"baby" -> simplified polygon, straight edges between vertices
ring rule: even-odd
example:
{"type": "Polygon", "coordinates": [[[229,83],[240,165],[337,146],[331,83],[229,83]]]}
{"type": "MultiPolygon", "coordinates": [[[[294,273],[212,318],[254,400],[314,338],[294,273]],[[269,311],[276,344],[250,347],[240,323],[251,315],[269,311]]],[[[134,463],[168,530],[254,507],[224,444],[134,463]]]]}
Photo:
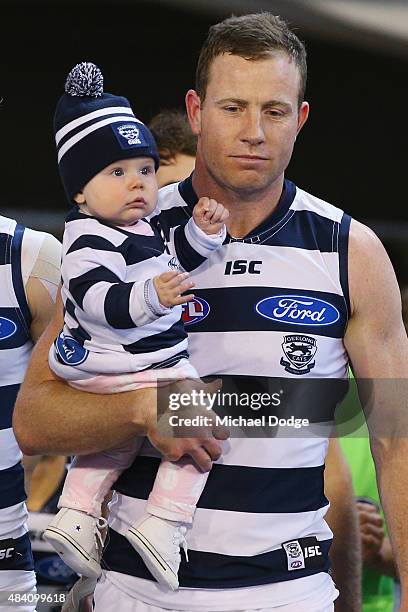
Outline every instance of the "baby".
{"type": "MultiPolygon", "coordinates": [[[[165,245],[157,229],[147,219],[153,215],[160,220],[160,211],[156,210],[158,191],[156,176],[159,160],[155,142],[148,128],[136,118],[126,98],[103,92],[103,78],[99,69],[91,63],[81,63],[68,74],[65,91],[57,106],[54,122],[60,175],[68,198],[75,206],[66,219],[63,242],[62,291],[64,306],[64,327],[50,351],[49,362],[53,372],[71,385],[89,392],[116,393],[159,384],[164,381],[199,377],[188,359],[188,342],[181,318],[182,304],[194,298],[193,294],[182,295],[193,287],[187,273],[180,270],[179,258],[184,262],[192,256],[196,266],[224,242],[227,210],[213,199],[200,198],[187,225],[174,233],[173,244],[165,245]]],[[[59,503],[60,510],[43,534],[72,569],[85,576],[96,577],[101,573],[100,557],[106,520],[102,518],[101,504],[119,475],[131,464],[144,438],[136,438],[128,444],[96,454],[76,457],[69,471],[59,503]]],[[[181,546],[186,552],[185,527],[190,523],[207,477],[188,462],[173,463],[162,461],[142,519],[128,529],[126,537],[141,556],[150,572],[162,584],[177,590],[181,546]]]]}

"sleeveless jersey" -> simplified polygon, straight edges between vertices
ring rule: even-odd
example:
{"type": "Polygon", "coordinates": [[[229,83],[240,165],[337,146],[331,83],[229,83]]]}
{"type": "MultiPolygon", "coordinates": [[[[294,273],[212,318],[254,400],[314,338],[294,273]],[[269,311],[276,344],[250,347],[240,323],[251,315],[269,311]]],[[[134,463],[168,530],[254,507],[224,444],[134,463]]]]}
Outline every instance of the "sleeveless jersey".
{"type": "Polygon", "coordinates": [[[31,317],[26,299],[21,271],[21,250],[24,228],[13,220],[0,216],[0,379],[1,393],[0,416],[0,544],[0,548],[8,550],[0,560],[0,582],[2,570],[33,570],[33,563],[26,523],[27,513],[25,504],[24,473],[21,461],[22,455],[15,438],[12,428],[12,420],[13,408],[20,385],[24,377],[32,347],[29,330],[31,321],[31,317]]]}
{"type": "MultiPolygon", "coordinates": [[[[269,217],[242,240],[227,236],[223,246],[191,274],[197,299],[184,306],[184,323],[188,332],[191,361],[201,376],[213,374],[289,378],[298,380],[312,378],[347,378],[348,359],[343,342],[349,311],[347,256],[350,218],[340,210],[285,181],[284,191],[277,207],[269,217]]],[[[179,574],[180,585],[207,592],[208,609],[234,609],[217,605],[215,589],[229,590],[231,600],[248,587],[253,607],[263,607],[274,599],[268,595],[267,586],[330,571],[328,557],[332,534],[324,519],[329,504],[324,494],[323,474],[328,439],[310,436],[287,438],[232,438],[225,443],[223,456],[214,464],[199,502],[188,538],[189,563],[182,561],[179,574]]],[[[147,441],[140,455],[115,485],[120,502],[112,508],[110,539],[105,555],[106,566],[116,581],[120,571],[129,590],[131,576],[151,580],[151,576],[124,537],[127,526],[142,514],[160,461],[147,441]]],[[[170,185],[160,191],[160,225],[167,239],[173,228],[187,221],[197,200],[190,178],[178,185],[170,185]]],[[[189,593],[182,590],[172,595],[171,606],[181,610],[193,609],[189,593]]],[[[156,605],[165,605],[159,589],[146,582],[143,600],[156,605]]],[[[284,594],[289,598],[296,584],[284,594]]]]}

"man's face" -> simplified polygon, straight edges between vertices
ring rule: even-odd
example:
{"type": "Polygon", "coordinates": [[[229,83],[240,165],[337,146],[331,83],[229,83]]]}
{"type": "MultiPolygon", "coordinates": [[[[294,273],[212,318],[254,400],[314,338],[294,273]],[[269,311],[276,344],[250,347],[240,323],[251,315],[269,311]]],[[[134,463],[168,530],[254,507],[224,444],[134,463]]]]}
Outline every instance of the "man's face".
{"type": "Polygon", "coordinates": [[[195,157],[185,154],[179,153],[167,160],[161,159],[160,166],[156,174],[159,187],[160,188],[169,184],[177,182],[182,180],[189,176],[194,169],[195,161],[195,157]]]}
{"type": "Polygon", "coordinates": [[[224,54],[216,57],[211,64],[206,96],[200,110],[198,97],[194,107],[194,92],[187,93],[187,104],[193,131],[199,135],[197,156],[213,180],[220,186],[244,194],[264,192],[277,180],[281,178],[290,160],[297,134],[307,119],[308,107],[306,102],[298,109],[299,72],[295,63],[284,53],[277,53],[266,59],[248,60],[236,55],[224,54]]]}

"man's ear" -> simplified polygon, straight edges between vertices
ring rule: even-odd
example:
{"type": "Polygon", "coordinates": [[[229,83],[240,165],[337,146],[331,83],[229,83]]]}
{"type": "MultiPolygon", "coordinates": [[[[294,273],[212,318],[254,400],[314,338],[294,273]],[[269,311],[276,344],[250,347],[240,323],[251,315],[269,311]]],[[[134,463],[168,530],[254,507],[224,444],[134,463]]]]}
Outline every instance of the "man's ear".
{"type": "Polygon", "coordinates": [[[306,122],[308,118],[309,114],[309,106],[308,102],[304,101],[301,105],[298,115],[298,123],[297,136],[301,130],[306,122]]]}
{"type": "Polygon", "coordinates": [[[195,135],[200,135],[201,131],[201,103],[200,98],[195,90],[190,89],[187,93],[185,100],[187,113],[190,124],[192,130],[195,135]]]}
{"type": "Polygon", "coordinates": [[[79,191],[74,197],[74,201],[78,204],[84,204],[85,202],[85,197],[83,193],[83,191],[79,191]]]}

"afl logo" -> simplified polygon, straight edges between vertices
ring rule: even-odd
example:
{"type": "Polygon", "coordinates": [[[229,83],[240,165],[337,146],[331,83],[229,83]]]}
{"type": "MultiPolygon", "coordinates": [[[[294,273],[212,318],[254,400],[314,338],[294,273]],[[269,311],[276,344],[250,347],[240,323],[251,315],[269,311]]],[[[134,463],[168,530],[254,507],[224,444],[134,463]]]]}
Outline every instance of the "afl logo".
{"type": "Polygon", "coordinates": [[[12,336],[17,330],[17,326],[13,321],[9,319],[4,317],[0,317],[0,341],[8,338],[12,336]]]}
{"type": "Polygon", "coordinates": [[[56,351],[60,361],[66,365],[75,366],[82,364],[86,359],[89,353],[89,351],[83,347],[80,343],[70,336],[66,336],[61,332],[54,343],[56,351]]]}
{"type": "Polygon", "coordinates": [[[312,297],[307,296],[287,295],[279,295],[265,298],[256,304],[256,312],[263,317],[277,322],[281,322],[292,325],[311,326],[323,326],[332,325],[339,320],[340,314],[336,307],[326,301],[312,297]]]}
{"type": "Polygon", "coordinates": [[[290,565],[291,569],[298,569],[303,567],[303,565],[301,561],[292,561],[290,565]]]}
{"type": "Polygon", "coordinates": [[[210,311],[210,306],[205,300],[201,298],[195,297],[193,300],[187,303],[182,305],[182,319],[185,325],[191,325],[205,319],[208,315],[210,311]]]}

